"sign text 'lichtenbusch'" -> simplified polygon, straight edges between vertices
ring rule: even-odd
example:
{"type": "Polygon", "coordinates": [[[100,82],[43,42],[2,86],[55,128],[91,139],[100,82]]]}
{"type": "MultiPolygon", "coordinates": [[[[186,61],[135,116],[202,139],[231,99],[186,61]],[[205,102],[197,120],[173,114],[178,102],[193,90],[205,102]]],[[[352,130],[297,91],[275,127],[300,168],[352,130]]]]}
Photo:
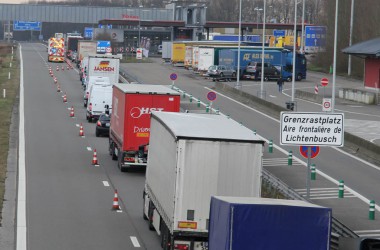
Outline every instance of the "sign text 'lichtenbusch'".
{"type": "Polygon", "coordinates": [[[294,112],[281,112],[281,129],[280,133],[281,141],[281,145],[301,145],[306,146],[310,145],[317,146],[336,146],[341,147],[344,143],[344,113],[316,113],[294,112]]]}

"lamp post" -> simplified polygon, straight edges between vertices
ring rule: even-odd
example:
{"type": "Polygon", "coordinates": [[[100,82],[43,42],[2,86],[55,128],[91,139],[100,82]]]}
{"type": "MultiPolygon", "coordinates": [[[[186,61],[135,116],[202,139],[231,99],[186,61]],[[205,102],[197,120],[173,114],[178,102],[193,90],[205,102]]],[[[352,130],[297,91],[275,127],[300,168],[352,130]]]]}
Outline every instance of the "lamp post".
{"type": "Polygon", "coordinates": [[[294,29],[293,50],[293,59],[292,76],[292,91],[291,100],[294,104],[295,86],[295,77],[296,79],[295,71],[296,53],[297,34],[297,28],[296,30],[297,22],[297,0],[295,0],[294,3],[294,29]]]}
{"type": "MultiPolygon", "coordinates": [[[[351,0],[351,9],[350,26],[350,31],[349,46],[352,46],[352,41],[353,25],[354,9],[355,0],[351,0]]],[[[351,76],[351,54],[349,54],[348,59],[348,76],[351,76]]]]}
{"type": "Polygon", "coordinates": [[[264,70],[265,66],[264,68],[265,46],[265,33],[266,15],[266,0],[264,0],[264,6],[263,21],[262,44],[262,53],[261,57],[262,61],[261,74],[261,83],[260,94],[260,98],[263,99],[264,97],[264,70]]]}
{"type": "Polygon", "coordinates": [[[140,48],[141,38],[140,38],[141,22],[141,11],[140,11],[143,6],[141,5],[139,5],[139,16],[138,31],[138,48],[140,48]]]}
{"type": "Polygon", "coordinates": [[[239,3],[239,29],[238,46],[238,57],[237,74],[237,80],[235,86],[236,89],[241,89],[240,80],[240,54],[241,36],[241,22],[242,4],[242,0],[240,0],[239,3]]]}
{"type": "Polygon", "coordinates": [[[302,25],[301,40],[301,52],[303,55],[304,51],[304,31],[305,15],[305,0],[303,0],[302,3],[302,25]]]}
{"type": "Polygon", "coordinates": [[[258,32],[258,28],[259,16],[259,11],[263,11],[263,9],[258,7],[255,7],[254,9],[257,13],[257,30],[258,32]]]}
{"type": "Polygon", "coordinates": [[[332,113],[334,113],[335,103],[335,94],[336,76],[336,69],[337,51],[337,38],[338,20],[338,6],[339,0],[336,0],[336,5],[335,22],[334,41],[334,50],[333,69],[333,74],[332,91],[331,110],[332,113]]]}

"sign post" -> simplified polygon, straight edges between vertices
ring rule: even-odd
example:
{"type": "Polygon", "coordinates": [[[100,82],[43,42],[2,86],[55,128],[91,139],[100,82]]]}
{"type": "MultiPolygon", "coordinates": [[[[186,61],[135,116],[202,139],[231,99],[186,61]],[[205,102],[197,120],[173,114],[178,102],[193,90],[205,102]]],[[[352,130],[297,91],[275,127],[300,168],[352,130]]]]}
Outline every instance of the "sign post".
{"type": "Polygon", "coordinates": [[[323,95],[323,99],[325,95],[325,88],[328,84],[328,80],[329,82],[328,78],[322,78],[321,80],[321,84],[324,88],[323,95]]]}
{"type": "Polygon", "coordinates": [[[216,97],[216,92],[210,91],[207,93],[207,98],[210,102],[210,115],[212,112],[212,106],[214,100],[215,102],[217,95],[216,97]]]}
{"type": "Polygon", "coordinates": [[[174,83],[177,78],[178,77],[176,73],[171,73],[170,76],[169,76],[172,81],[172,89],[174,85],[174,83]]]}
{"type": "Polygon", "coordinates": [[[320,149],[318,146],[300,146],[300,152],[303,157],[307,158],[307,168],[306,185],[307,197],[309,200],[310,196],[310,185],[311,167],[311,159],[316,157],[319,153],[320,149]]]}

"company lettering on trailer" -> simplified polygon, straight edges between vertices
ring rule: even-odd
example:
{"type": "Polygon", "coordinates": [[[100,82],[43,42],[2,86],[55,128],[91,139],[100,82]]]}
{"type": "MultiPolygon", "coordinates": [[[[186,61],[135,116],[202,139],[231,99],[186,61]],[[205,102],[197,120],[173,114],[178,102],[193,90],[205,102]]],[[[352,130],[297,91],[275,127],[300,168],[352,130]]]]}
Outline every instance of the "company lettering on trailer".
{"type": "Polygon", "coordinates": [[[148,115],[153,111],[164,111],[164,108],[158,108],[140,107],[133,107],[130,112],[131,117],[134,118],[139,118],[143,115],[148,115]]]}
{"type": "Polygon", "coordinates": [[[134,132],[136,135],[136,137],[149,137],[150,133],[150,128],[142,127],[140,127],[134,126],[134,132]]]}
{"type": "MultiPolygon", "coordinates": [[[[245,53],[243,56],[243,60],[245,61],[249,61],[253,59],[260,59],[262,58],[262,54],[260,53],[245,53]]],[[[271,60],[273,60],[274,56],[269,54],[264,54],[264,59],[271,60]]]]}
{"type": "Polygon", "coordinates": [[[96,66],[94,67],[94,71],[103,72],[114,72],[115,70],[115,68],[109,66],[110,62],[111,61],[101,61],[98,66],[96,66]]]}

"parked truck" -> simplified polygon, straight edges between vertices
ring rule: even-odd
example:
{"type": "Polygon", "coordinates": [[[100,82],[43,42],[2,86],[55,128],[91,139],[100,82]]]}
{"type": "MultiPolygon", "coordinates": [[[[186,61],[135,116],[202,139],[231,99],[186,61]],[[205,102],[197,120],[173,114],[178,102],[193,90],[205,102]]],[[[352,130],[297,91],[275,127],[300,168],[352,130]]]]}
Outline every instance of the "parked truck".
{"type": "Polygon", "coordinates": [[[147,157],[150,132],[150,113],[154,110],[159,111],[176,112],[180,111],[180,93],[166,86],[160,85],[124,84],[115,84],[113,87],[112,108],[113,106],[111,121],[109,143],[109,150],[113,160],[118,159],[118,166],[121,171],[127,171],[132,167],[144,167],[147,163],[147,157]]]}
{"type": "Polygon", "coordinates": [[[249,249],[262,250],[276,249],[287,250],[330,250],[330,241],[332,214],[331,208],[322,207],[305,201],[257,198],[247,197],[220,197],[216,196],[211,198],[210,213],[209,236],[209,250],[245,250],[249,249]]]}
{"type": "Polygon", "coordinates": [[[94,54],[90,54],[89,56],[87,74],[89,76],[102,76],[109,77],[111,84],[114,84],[119,82],[119,71],[121,55],[116,55],[94,54]]]}
{"type": "Polygon", "coordinates": [[[68,58],[72,59],[72,53],[78,51],[78,41],[85,39],[79,34],[73,33],[68,33],[66,36],[66,51],[68,58]]]}
{"type": "Polygon", "coordinates": [[[65,56],[64,38],[61,36],[56,36],[58,37],[53,37],[49,38],[48,43],[48,61],[51,62],[64,62],[65,56]]]}
{"type": "Polygon", "coordinates": [[[166,62],[171,62],[172,54],[172,42],[168,41],[163,41],[162,44],[162,59],[166,62]]]}
{"type": "MultiPolygon", "coordinates": [[[[264,62],[278,67],[283,70],[281,74],[284,80],[292,80],[293,52],[282,48],[265,48],[264,55],[264,62]]],[[[262,48],[254,48],[250,49],[240,49],[240,76],[248,75],[245,70],[248,64],[254,62],[262,62],[262,48]]],[[[219,65],[227,65],[232,67],[238,71],[238,49],[230,49],[228,50],[223,50],[219,51],[219,65]]],[[[296,53],[295,79],[299,81],[306,78],[306,59],[304,54],[296,53]]]]}
{"type": "Polygon", "coordinates": [[[209,213],[211,196],[216,195],[247,196],[260,197],[263,142],[247,128],[227,117],[220,115],[185,113],[151,112],[151,135],[149,145],[149,153],[145,184],[143,213],[148,222],[149,228],[156,231],[160,235],[163,249],[168,250],[180,249],[195,250],[207,250],[209,213]]]}
{"type": "Polygon", "coordinates": [[[172,64],[175,66],[184,66],[185,54],[185,43],[181,42],[173,42],[172,44],[172,48],[171,53],[172,51],[171,60],[172,64]]]}
{"type": "Polygon", "coordinates": [[[80,40],[78,42],[78,55],[77,60],[78,66],[82,60],[87,56],[91,54],[96,54],[97,41],[80,40]]]}

